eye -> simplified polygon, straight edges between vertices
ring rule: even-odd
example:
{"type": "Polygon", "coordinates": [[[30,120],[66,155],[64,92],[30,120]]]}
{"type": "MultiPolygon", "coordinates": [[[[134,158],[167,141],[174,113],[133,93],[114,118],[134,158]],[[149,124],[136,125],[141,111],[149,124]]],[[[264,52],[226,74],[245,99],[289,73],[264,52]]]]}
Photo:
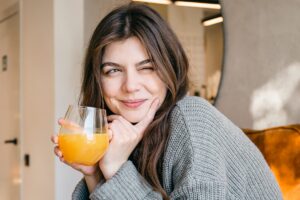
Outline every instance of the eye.
{"type": "Polygon", "coordinates": [[[105,75],[115,75],[119,73],[120,71],[121,73],[121,70],[117,68],[112,68],[108,69],[103,69],[104,76],[105,75]]]}
{"type": "Polygon", "coordinates": [[[112,69],[108,71],[107,74],[110,74],[120,71],[119,69],[112,69]]]}
{"type": "Polygon", "coordinates": [[[145,66],[143,67],[142,67],[138,70],[149,71],[154,71],[154,67],[150,66],[145,66]]]}

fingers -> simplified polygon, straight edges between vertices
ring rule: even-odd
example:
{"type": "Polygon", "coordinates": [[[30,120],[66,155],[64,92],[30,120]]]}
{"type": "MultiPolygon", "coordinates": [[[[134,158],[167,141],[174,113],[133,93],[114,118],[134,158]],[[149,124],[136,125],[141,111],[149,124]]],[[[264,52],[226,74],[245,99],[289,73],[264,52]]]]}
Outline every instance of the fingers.
{"type": "Polygon", "coordinates": [[[111,123],[109,123],[108,127],[112,134],[112,137],[116,137],[117,135],[118,139],[120,137],[122,138],[126,136],[126,134],[121,134],[124,133],[131,133],[128,130],[128,128],[124,126],[122,122],[119,120],[115,120],[111,123]]]}
{"type": "Polygon", "coordinates": [[[51,138],[52,143],[57,144],[58,144],[58,136],[56,135],[52,135],[51,138]]]}
{"type": "Polygon", "coordinates": [[[137,125],[136,123],[136,128],[140,129],[141,130],[145,130],[146,128],[153,120],[156,112],[159,107],[159,100],[157,97],[152,103],[148,111],[143,120],[141,120],[137,125]]]}
{"type": "Polygon", "coordinates": [[[58,121],[59,124],[64,128],[69,130],[78,131],[82,131],[82,127],[79,127],[81,126],[73,122],[65,120],[66,119],[60,118],[58,121]]]}
{"type": "Polygon", "coordinates": [[[62,157],[62,153],[57,145],[54,149],[54,151],[55,155],[59,157],[60,159],[62,157]]]}
{"type": "Polygon", "coordinates": [[[51,137],[51,141],[55,144],[54,151],[55,155],[59,158],[61,162],[65,162],[61,151],[60,150],[58,146],[58,136],[56,135],[52,135],[51,137]]]}
{"type": "MultiPolygon", "coordinates": [[[[112,134],[112,136],[114,132],[115,134],[125,132],[129,133],[133,133],[134,131],[132,129],[133,125],[128,121],[121,116],[119,115],[110,115],[108,120],[113,122],[109,123],[109,130],[111,130],[112,134]]],[[[122,137],[126,135],[122,134],[122,137]]]]}
{"type": "Polygon", "coordinates": [[[108,121],[112,121],[117,120],[121,122],[124,126],[129,126],[133,125],[122,117],[123,116],[117,115],[111,115],[107,117],[108,119],[108,121]]]}
{"type": "Polygon", "coordinates": [[[108,117],[107,115],[107,120],[111,122],[112,121],[117,119],[119,115],[109,115],[108,117]]]}
{"type": "Polygon", "coordinates": [[[82,168],[81,170],[82,165],[75,163],[70,163],[69,165],[76,170],[80,171],[81,172],[82,172],[82,168]]]}
{"type": "Polygon", "coordinates": [[[66,162],[64,159],[63,155],[58,146],[55,146],[54,148],[54,152],[57,157],[58,157],[60,161],[68,165],[70,165],[70,163],[66,162]]]}
{"type": "Polygon", "coordinates": [[[68,164],[64,159],[63,155],[58,146],[55,146],[54,148],[54,152],[57,157],[58,157],[60,161],[66,164],[68,164]]]}

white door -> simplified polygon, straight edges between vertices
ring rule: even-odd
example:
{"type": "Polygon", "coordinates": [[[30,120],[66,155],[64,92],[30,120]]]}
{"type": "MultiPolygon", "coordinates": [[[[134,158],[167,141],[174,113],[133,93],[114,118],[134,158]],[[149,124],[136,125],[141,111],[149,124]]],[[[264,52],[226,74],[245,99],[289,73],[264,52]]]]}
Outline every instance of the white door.
{"type": "Polygon", "coordinates": [[[20,125],[19,114],[20,110],[19,101],[20,103],[19,80],[19,14],[17,12],[0,21],[0,157],[0,200],[20,200],[20,186],[21,182],[20,169],[20,125]]]}

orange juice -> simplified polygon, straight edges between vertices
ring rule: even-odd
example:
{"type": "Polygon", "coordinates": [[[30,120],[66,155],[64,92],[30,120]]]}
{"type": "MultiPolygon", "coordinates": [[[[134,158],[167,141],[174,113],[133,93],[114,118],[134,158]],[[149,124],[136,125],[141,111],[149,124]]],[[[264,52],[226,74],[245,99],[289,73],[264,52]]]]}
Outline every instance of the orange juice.
{"type": "Polygon", "coordinates": [[[76,163],[86,165],[94,165],[104,154],[109,144],[109,139],[108,134],[93,134],[89,135],[85,134],[68,134],[60,133],[58,136],[58,144],[61,151],[65,160],[70,163],[76,163]]]}

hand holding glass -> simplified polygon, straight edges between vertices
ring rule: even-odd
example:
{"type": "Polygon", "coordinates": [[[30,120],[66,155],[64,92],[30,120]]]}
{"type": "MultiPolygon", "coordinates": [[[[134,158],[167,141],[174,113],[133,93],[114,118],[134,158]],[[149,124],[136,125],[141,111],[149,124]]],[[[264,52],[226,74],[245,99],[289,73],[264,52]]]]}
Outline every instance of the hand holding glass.
{"type": "Polygon", "coordinates": [[[108,147],[109,143],[108,131],[107,126],[107,118],[105,110],[91,107],[78,106],[74,106],[70,105],[66,113],[58,135],[58,144],[61,151],[63,155],[65,161],[69,163],[74,163],[91,166],[97,163],[105,153],[108,147]]]}

